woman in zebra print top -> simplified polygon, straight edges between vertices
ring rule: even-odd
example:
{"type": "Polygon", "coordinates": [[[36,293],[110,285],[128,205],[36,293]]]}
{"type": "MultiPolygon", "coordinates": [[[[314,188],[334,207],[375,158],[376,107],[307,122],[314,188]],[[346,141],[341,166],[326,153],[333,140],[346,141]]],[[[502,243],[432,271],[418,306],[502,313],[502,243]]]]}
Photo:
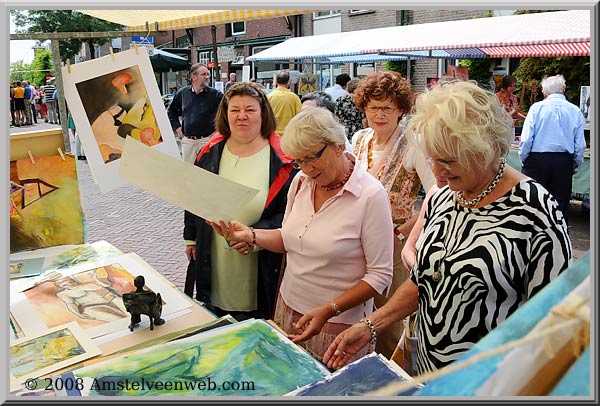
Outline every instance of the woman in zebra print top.
{"type": "Polygon", "coordinates": [[[417,242],[417,258],[410,277],[396,292],[386,305],[339,335],[330,346],[323,360],[331,368],[338,368],[346,363],[348,358],[375,337],[377,333],[417,310],[418,372],[422,373],[442,368],[458,358],[570,265],[572,257],[572,250],[565,221],[555,199],[538,183],[505,164],[504,158],[512,140],[511,119],[493,93],[481,89],[473,82],[452,82],[441,84],[419,97],[408,128],[414,139],[426,152],[437,180],[448,184],[431,197],[427,205],[423,230],[417,242]]]}

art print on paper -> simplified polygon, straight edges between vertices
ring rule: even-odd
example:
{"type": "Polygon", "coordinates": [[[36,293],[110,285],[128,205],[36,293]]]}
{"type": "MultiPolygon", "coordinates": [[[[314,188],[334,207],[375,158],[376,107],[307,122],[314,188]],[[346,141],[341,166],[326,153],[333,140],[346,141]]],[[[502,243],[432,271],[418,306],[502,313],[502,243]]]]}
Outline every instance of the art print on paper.
{"type": "Polygon", "coordinates": [[[135,290],[133,283],[134,277],[120,265],[116,263],[111,265],[98,268],[42,283],[24,292],[29,302],[48,328],[54,327],[74,320],[85,329],[129,317],[122,301],[122,294],[135,290]]]}
{"type": "Polygon", "coordinates": [[[86,367],[72,371],[74,378],[82,378],[84,389],[81,395],[94,396],[236,396],[278,396],[323,377],[328,370],[263,320],[249,320],[161,345],[134,352],[86,367]],[[168,389],[164,387],[124,388],[118,388],[118,382],[141,382],[143,377],[144,382],[179,382],[180,386],[174,386],[168,389]],[[200,382],[215,382],[219,389],[202,388],[200,382]],[[225,387],[221,386],[224,381],[240,384],[225,387]],[[92,381],[97,382],[92,389],[92,381]]]}
{"type": "Polygon", "coordinates": [[[44,262],[44,270],[53,269],[63,269],[76,266],[103,258],[122,254],[122,252],[106,241],[98,241],[92,244],[85,244],[51,257],[46,258],[44,262]]]}
{"type": "Polygon", "coordinates": [[[28,277],[36,276],[41,273],[43,268],[44,258],[43,257],[39,258],[33,258],[10,261],[9,265],[10,271],[10,279],[14,279],[28,277]]]}
{"type": "Polygon", "coordinates": [[[160,93],[147,51],[145,47],[138,48],[71,65],[69,69],[62,68],[65,97],[72,115],[94,179],[104,193],[124,184],[118,174],[119,163],[123,152],[123,145],[126,138],[130,137],[146,145],[175,157],[181,157],[160,93]]]}
{"type": "MultiPolygon", "coordinates": [[[[101,353],[99,349],[76,323],[69,323],[49,330],[41,335],[33,337],[27,337],[16,341],[9,347],[11,390],[17,390],[24,381],[30,378],[34,379],[52,372],[92,357],[101,353]]],[[[26,389],[33,389],[31,386],[26,389]]]]}
{"type": "MultiPolygon", "coordinates": [[[[372,353],[354,362],[315,382],[309,384],[288,394],[291,396],[364,396],[371,392],[382,388],[389,384],[407,381],[411,378],[396,365],[384,358],[381,354],[372,353]]],[[[395,395],[407,396],[417,391],[417,387],[411,389],[395,395]]]]}
{"type": "Polygon", "coordinates": [[[80,267],[48,271],[56,276],[49,280],[35,280],[29,285],[20,287],[20,292],[11,292],[10,311],[16,322],[26,336],[40,334],[50,327],[73,321],[77,322],[89,336],[94,338],[120,331],[129,331],[130,315],[123,306],[122,295],[137,290],[133,284],[134,276],[142,275],[146,282],[145,289],[161,294],[163,301],[163,317],[189,308],[191,304],[177,288],[135,254],[127,254],[116,257],[112,256],[80,267]]]}
{"type": "Polygon", "coordinates": [[[163,142],[161,134],[138,65],[105,74],[76,84],[76,87],[91,126],[97,146],[105,163],[120,159],[125,138],[129,136],[149,146],[153,146],[163,142]]]}
{"type": "Polygon", "coordinates": [[[582,113],[586,124],[590,124],[590,116],[589,116],[591,101],[590,95],[590,91],[591,87],[589,86],[581,86],[580,93],[580,110],[582,113]]]}
{"type": "Polygon", "coordinates": [[[64,155],[64,160],[61,156],[43,157],[35,157],[35,164],[29,159],[14,161],[10,162],[10,179],[12,184],[10,198],[11,203],[10,218],[10,249],[11,253],[23,250],[36,249],[61,245],[80,244],[84,242],[84,215],[82,211],[75,160],[72,155],[64,155]]]}

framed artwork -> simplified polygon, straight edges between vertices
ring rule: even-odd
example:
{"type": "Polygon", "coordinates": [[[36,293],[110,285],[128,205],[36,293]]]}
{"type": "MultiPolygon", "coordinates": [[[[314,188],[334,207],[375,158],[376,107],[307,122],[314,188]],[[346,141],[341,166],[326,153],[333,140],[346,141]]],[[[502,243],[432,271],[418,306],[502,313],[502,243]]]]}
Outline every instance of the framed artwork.
{"type": "Polygon", "coordinates": [[[320,379],[329,372],[326,368],[264,320],[249,320],[208,331],[188,337],[112,358],[68,373],[63,378],[83,379],[83,391],[74,395],[94,396],[281,396],[298,387],[320,379]],[[124,385],[126,378],[132,385],[124,385]]]}
{"type": "Polygon", "coordinates": [[[82,211],[75,158],[65,153],[64,157],[58,156],[36,157],[33,161],[29,159],[10,161],[10,176],[11,186],[10,203],[10,253],[14,252],[70,244],[80,244],[84,242],[84,215],[82,211]]]}
{"type": "Polygon", "coordinates": [[[316,85],[318,77],[316,74],[305,74],[299,78],[298,85],[298,95],[303,96],[308,93],[316,91],[316,85]]]}
{"type": "Polygon", "coordinates": [[[580,95],[580,110],[582,113],[586,124],[590,124],[590,116],[589,116],[591,101],[590,94],[591,86],[581,86],[580,95]]]}
{"type": "Polygon", "coordinates": [[[103,194],[125,183],[118,177],[118,169],[125,139],[129,136],[155,149],[180,158],[179,152],[154,75],[146,47],[138,47],[133,49],[65,67],[62,71],[66,100],[74,121],[94,178],[103,194]]]}
{"type": "Polygon", "coordinates": [[[57,326],[38,335],[17,340],[10,345],[9,352],[10,359],[11,391],[20,390],[22,384],[28,379],[34,379],[101,354],[101,351],[84,332],[77,323],[73,322],[57,326]]]}
{"type": "Polygon", "coordinates": [[[143,266],[135,258],[133,253],[110,258],[88,265],[85,270],[79,269],[57,271],[57,277],[34,285],[30,288],[15,294],[11,293],[11,313],[26,336],[37,334],[55,326],[75,321],[93,338],[128,328],[131,315],[126,311],[122,299],[122,295],[136,290],[133,283],[135,276],[140,275],[144,276],[147,289],[161,294],[163,301],[162,315],[165,316],[190,307],[191,305],[173,285],[149,266],[143,266]]]}

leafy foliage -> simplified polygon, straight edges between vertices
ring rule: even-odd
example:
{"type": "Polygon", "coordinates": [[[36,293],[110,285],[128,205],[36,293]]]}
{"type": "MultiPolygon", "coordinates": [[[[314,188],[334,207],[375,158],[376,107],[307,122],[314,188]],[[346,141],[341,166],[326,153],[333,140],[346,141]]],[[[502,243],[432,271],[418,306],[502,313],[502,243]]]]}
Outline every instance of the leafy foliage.
{"type": "Polygon", "coordinates": [[[477,81],[479,86],[485,89],[491,90],[491,79],[492,75],[491,70],[493,59],[487,58],[480,58],[476,59],[468,59],[459,61],[459,66],[467,67],[469,71],[469,79],[477,81]]]}
{"type": "MultiPolygon", "coordinates": [[[[390,71],[394,71],[400,73],[404,79],[407,77],[407,71],[408,61],[386,61],[385,66],[386,70],[390,71]]],[[[415,61],[413,59],[411,62],[411,72],[414,72],[415,65],[415,61]]],[[[411,79],[410,81],[411,86],[414,86],[414,75],[411,75],[411,79]]]]}
{"type": "MultiPolygon", "coordinates": [[[[99,19],[71,10],[13,10],[11,13],[17,26],[22,27],[16,30],[20,33],[42,33],[65,32],[93,32],[120,31],[122,26],[99,19]]],[[[61,56],[64,60],[69,59],[76,55],[80,50],[83,43],[87,43],[90,51],[91,58],[95,58],[94,51],[94,45],[102,45],[109,40],[105,38],[72,38],[60,41],[60,52],[61,56]]]]}
{"type": "MultiPolygon", "coordinates": [[[[514,76],[522,83],[528,84],[535,80],[539,84],[544,76],[550,76],[558,74],[562,74],[565,78],[567,85],[565,97],[574,104],[579,105],[580,93],[580,87],[590,85],[590,57],[557,57],[555,58],[523,58],[518,69],[514,72],[514,76]]],[[[524,103],[523,111],[526,111],[531,103],[531,91],[528,87],[525,92],[524,103]]],[[[544,99],[539,87],[536,96],[537,101],[544,99]]],[[[518,88],[515,93],[520,95],[518,88]]]]}
{"type": "Polygon", "coordinates": [[[31,65],[26,63],[22,60],[18,60],[10,63],[10,82],[29,80],[27,81],[34,79],[30,72],[31,70],[31,65]]]}
{"type": "Polygon", "coordinates": [[[46,73],[54,74],[52,55],[51,51],[43,48],[38,48],[35,55],[34,59],[31,64],[32,74],[33,78],[31,83],[40,86],[45,85],[46,79],[46,73]]]}

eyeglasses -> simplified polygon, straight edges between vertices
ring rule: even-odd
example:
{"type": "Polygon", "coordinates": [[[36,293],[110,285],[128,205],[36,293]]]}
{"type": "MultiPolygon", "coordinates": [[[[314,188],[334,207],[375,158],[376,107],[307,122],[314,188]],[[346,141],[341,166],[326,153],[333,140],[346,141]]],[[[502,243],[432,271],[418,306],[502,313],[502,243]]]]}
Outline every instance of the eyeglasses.
{"type": "Polygon", "coordinates": [[[453,165],[458,161],[454,160],[450,160],[434,159],[428,156],[427,155],[426,160],[431,167],[435,163],[436,163],[446,170],[451,170],[453,165]]]}
{"type": "Polygon", "coordinates": [[[368,106],[367,108],[366,106],[366,111],[372,114],[376,114],[380,109],[385,115],[393,113],[396,109],[395,107],[387,106],[368,106]]]}
{"type": "Polygon", "coordinates": [[[325,144],[317,153],[312,156],[305,157],[304,159],[295,159],[291,161],[292,166],[297,169],[299,169],[302,164],[306,165],[307,164],[312,164],[321,157],[323,153],[328,146],[330,144],[325,144]]]}

